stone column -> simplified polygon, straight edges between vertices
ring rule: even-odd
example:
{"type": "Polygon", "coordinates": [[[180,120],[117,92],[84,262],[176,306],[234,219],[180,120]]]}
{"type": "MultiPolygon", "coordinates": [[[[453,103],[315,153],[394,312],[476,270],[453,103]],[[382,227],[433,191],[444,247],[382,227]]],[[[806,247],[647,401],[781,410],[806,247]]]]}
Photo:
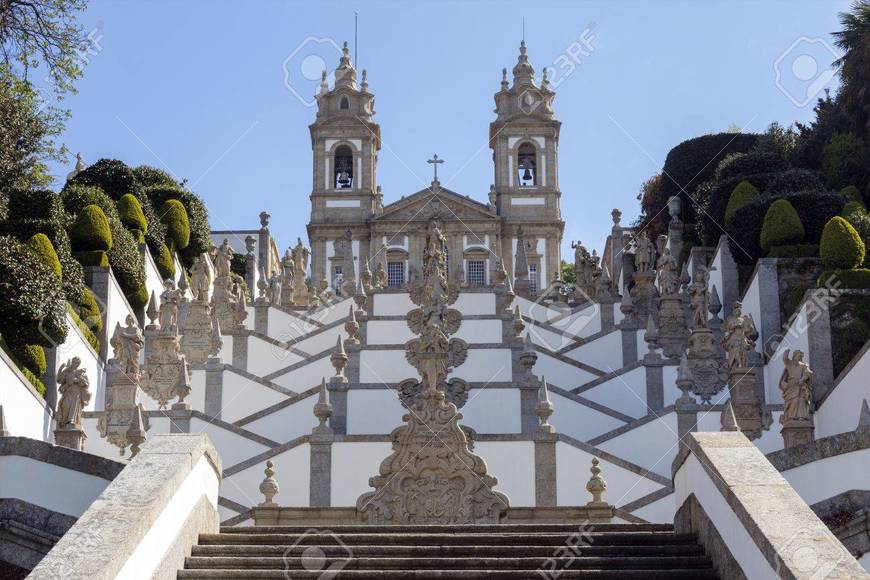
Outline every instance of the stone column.
{"type": "Polygon", "coordinates": [[[232,357],[232,364],[237,368],[246,371],[248,366],[248,337],[249,333],[247,329],[242,326],[238,326],[233,330],[232,337],[233,342],[232,357]]]}
{"type": "Polygon", "coordinates": [[[756,321],[762,353],[766,356],[772,354],[766,351],[770,341],[781,334],[782,323],[780,315],[779,287],[776,258],[760,258],[757,263],[757,272],[760,302],[760,320],[756,321]]]}
{"type": "Polygon", "coordinates": [[[688,433],[697,431],[697,418],[700,407],[695,399],[691,394],[693,383],[691,373],[689,366],[688,359],[684,353],[681,360],[676,383],[682,394],[675,402],[675,411],[677,415],[677,432],[679,448],[680,451],[686,449],[686,438],[688,433]]]}
{"type": "Polygon", "coordinates": [[[268,336],[269,304],[268,300],[262,297],[256,299],[254,302],[254,330],[259,333],[268,336]]]}
{"type": "Polygon", "coordinates": [[[627,366],[633,364],[638,361],[637,338],[637,329],[632,321],[625,321],[619,325],[621,331],[622,345],[622,354],[623,366],[627,366]]]}
{"type": "Polygon", "coordinates": [[[550,400],[547,385],[544,381],[541,381],[536,393],[536,402],[534,409],[537,424],[533,428],[532,437],[534,442],[535,458],[535,505],[539,507],[556,507],[556,444],[558,437],[553,426],[549,424],[549,417],[554,413],[554,408],[550,400]]]}
{"type": "Polygon", "coordinates": [[[612,295],[608,295],[597,298],[599,304],[600,312],[601,326],[602,332],[608,332],[613,330],[615,324],[614,319],[614,309],[615,299],[612,295]]]}
{"type": "Polygon", "coordinates": [[[111,279],[111,271],[109,267],[89,266],[83,267],[86,284],[92,291],[96,300],[102,311],[102,328],[100,332],[96,333],[100,343],[99,357],[104,361],[108,359],[109,335],[110,330],[107,323],[110,305],[109,292],[112,284],[111,279]]]}
{"type": "Polygon", "coordinates": [[[223,361],[219,358],[215,357],[211,357],[207,360],[205,370],[206,376],[205,387],[204,414],[210,417],[217,418],[221,417],[223,398],[223,361]]]}
{"type": "Polygon", "coordinates": [[[833,386],[834,380],[830,313],[830,309],[836,298],[829,290],[823,289],[814,290],[815,299],[807,305],[807,331],[808,347],[807,360],[813,371],[811,381],[814,403],[818,403],[833,386]]]}
{"type": "Polygon", "coordinates": [[[329,507],[331,503],[331,470],[332,444],[335,438],[331,425],[326,423],[334,413],[325,379],[321,384],[318,400],[314,407],[314,413],[321,424],[313,428],[310,438],[310,482],[309,503],[310,507],[329,507]]]}
{"type": "Polygon", "coordinates": [[[245,279],[248,289],[252,296],[255,294],[257,286],[258,271],[258,262],[255,250],[256,239],[252,236],[248,235],[245,240],[247,252],[246,257],[246,266],[245,279]]]}
{"type": "Polygon", "coordinates": [[[258,258],[259,263],[265,270],[266,278],[272,277],[272,265],[269,254],[271,249],[269,223],[270,214],[264,211],[259,214],[261,225],[258,236],[258,249],[259,253],[258,258]]]}
{"type": "Polygon", "coordinates": [[[664,406],[663,368],[664,364],[662,356],[657,351],[650,351],[644,355],[643,363],[645,368],[646,386],[646,404],[648,408],[647,412],[656,411],[661,410],[664,406]]]}

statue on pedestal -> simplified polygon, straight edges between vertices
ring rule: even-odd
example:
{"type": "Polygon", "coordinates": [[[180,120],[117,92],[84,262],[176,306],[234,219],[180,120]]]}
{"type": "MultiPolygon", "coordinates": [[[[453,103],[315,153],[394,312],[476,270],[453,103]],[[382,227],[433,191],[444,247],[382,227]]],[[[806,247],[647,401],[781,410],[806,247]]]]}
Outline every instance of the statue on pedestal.
{"type": "Polygon", "coordinates": [[[785,366],[779,381],[779,387],[782,393],[784,402],[784,409],[779,422],[784,425],[788,422],[793,421],[809,422],[811,409],[812,393],[810,382],[812,374],[808,364],[803,359],[804,353],[797,349],[791,357],[790,350],[786,348],[782,359],[785,366]]]}
{"type": "Polygon", "coordinates": [[[748,364],[748,353],[754,349],[758,334],[751,316],[742,314],[742,306],[740,302],[735,302],[732,312],[726,319],[723,325],[723,332],[722,345],[726,353],[729,368],[746,368],[748,364]]]}
{"type": "Polygon", "coordinates": [[[190,288],[195,300],[199,300],[207,303],[209,299],[209,290],[211,282],[209,269],[204,256],[197,256],[193,264],[190,269],[190,288]]]}
{"type": "Polygon", "coordinates": [[[294,283],[293,302],[296,307],[307,307],[309,304],[309,293],[307,285],[305,282],[305,274],[308,267],[309,251],[302,243],[301,238],[297,238],[297,244],[291,251],[291,257],[293,264],[293,274],[294,283]]]}
{"type": "Polygon", "coordinates": [[[234,250],[230,247],[227,239],[224,239],[220,247],[214,249],[214,265],[217,277],[228,277],[231,273],[231,264],[234,254],[234,250]]]}
{"type": "Polygon", "coordinates": [[[269,280],[268,285],[268,294],[270,303],[278,306],[281,302],[282,288],[281,277],[276,271],[269,280]]]}
{"type": "Polygon", "coordinates": [[[85,369],[80,368],[81,362],[80,358],[74,357],[61,365],[56,378],[60,400],[55,418],[59,429],[73,429],[80,430],[83,409],[87,406],[91,399],[91,393],[89,389],[89,382],[85,369]]]}
{"type": "Polygon", "coordinates": [[[657,275],[659,288],[662,295],[671,295],[676,294],[679,290],[679,275],[677,271],[677,262],[671,253],[669,248],[665,247],[658,260],[657,265],[657,275]]]}
{"type": "Polygon", "coordinates": [[[145,344],[144,336],[135,321],[135,318],[131,315],[127,315],[125,322],[126,326],[122,327],[117,322],[115,330],[109,342],[113,348],[113,358],[117,360],[123,367],[125,373],[138,380],[140,373],[140,367],[139,356],[145,344]]]}
{"type": "Polygon", "coordinates": [[[165,333],[177,331],[178,307],[183,294],[181,290],[176,289],[176,283],[171,279],[167,278],[164,282],[164,290],[160,296],[160,305],[159,309],[158,320],[161,330],[165,333]]]}
{"type": "Polygon", "coordinates": [[[655,259],[655,248],[644,230],[636,239],[635,262],[636,272],[643,273],[651,272],[655,259]]]}
{"type": "Polygon", "coordinates": [[[388,277],[386,272],[384,269],[383,263],[379,261],[374,274],[374,287],[377,289],[382,289],[387,287],[388,283],[388,277]]]}

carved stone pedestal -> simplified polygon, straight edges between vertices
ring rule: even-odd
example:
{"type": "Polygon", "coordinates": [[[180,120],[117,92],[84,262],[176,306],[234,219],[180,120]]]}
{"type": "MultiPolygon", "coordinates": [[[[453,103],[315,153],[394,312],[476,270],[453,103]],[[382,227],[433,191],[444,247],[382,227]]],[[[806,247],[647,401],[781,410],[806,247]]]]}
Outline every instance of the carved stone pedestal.
{"type": "Polygon", "coordinates": [[[814,439],[814,425],[812,419],[808,420],[789,420],[784,422],[782,426],[781,433],[783,437],[785,448],[788,448],[812,442],[814,439]]]}
{"type": "Polygon", "coordinates": [[[80,451],[84,451],[84,442],[86,438],[84,431],[79,428],[71,427],[65,428],[58,428],[54,430],[55,445],[66,447],[80,451]]]}
{"type": "Polygon", "coordinates": [[[105,410],[98,421],[98,428],[100,435],[110,443],[118,447],[122,457],[128,444],[132,446],[133,456],[138,452],[138,447],[145,441],[148,423],[143,414],[143,409],[137,398],[138,385],[135,377],[128,375],[113,358],[108,364],[105,410]]]}
{"type": "Polygon", "coordinates": [[[771,413],[763,409],[762,399],[759,394],[760,389],[754,367],[734,367],[730,373],[728,383],[731,403],[739,429],[751,440],[757,439],[762,435],[762,431],[770,428],[772,421],[771,413]]]}
{"type": "Polygon", "coordinates": [[[214,314],[218,321],[223,333],[231,333],[235,326],[237,303],[238,297],[233,294],[233,286],[232,279],[228,276],[220,276],[215,279],[213,287],[214,289],[211,301],[214,310],[214,314]]]}
{"type": "Polygon", "coordinates": [[[204,364],[210,355],[219,351],[221,344],[220,330],[215,328],[215,323],[211,315],[211,306],[205,301],[196,300],[188,303],[188,311],[184,323],[178,327],[182,329],[181,348],[189,364],[204,364]]]}
{"type": "Polygon", "coordinates": [[[637,272],[633,275],[635,284],[631,291],[635,313],[640,317],[644,317],[654,312],[656,307],[657,291],[655,284],[655,279],[656,275],[654,271],[649,271],[645,272],[637,272]]]}
{"type": "Polygon", "coordinates": [[[144,392],[157,401],[161,408],[165,408],[170,400],[175,397],[175,387],[178,382],[179,370],[181,366],[180,354],[180,345],[177,337],[173,332],[167,333],[159,329],[145,328],[145,358],[144,371],[141,381],[141,387],[144,392]]]}
{"type": "Polygon", "coordinates": [[[679,358],[686,349],[689,334],[685,307],[682,299],[678,294],[662,295],[659,302],[657,343],[666,358],[679,358]]]}

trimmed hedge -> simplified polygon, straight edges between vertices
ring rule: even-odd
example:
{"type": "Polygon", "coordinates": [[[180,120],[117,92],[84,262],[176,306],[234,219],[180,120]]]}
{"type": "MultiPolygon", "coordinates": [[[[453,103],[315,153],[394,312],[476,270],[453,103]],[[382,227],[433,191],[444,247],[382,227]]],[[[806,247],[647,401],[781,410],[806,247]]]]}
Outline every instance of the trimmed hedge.
{"type": "MultiPolygon", "coordinates": [[[[870,242],[870,215],[865,211],[857,211],[844,216],[851,225],[855,228],[865,245],[865,250],[870,242]]],[[[870,266],[870,255],[865,254],[864,266],[870,266]]]]}
{"type": "MultiPolygon", "coordinates": [[[[134,176],[141,186],[146,188],[163,185],[175,187],[179,187],[177,180],[173,178],[170,174],[163,170],[152,166],[141,165],[132,169],[134,176]]],[[[154,204],[159,206],[161,204],[154,204]]]]}
{"type": "Polygon", "coordinates": [[[785,199],[778,199],[771,204],[765,215],[760,235],[760,246],[765,252],[769,252],[772,247],[776,246],[797,244],[803,240],[805,233],[803,226],[795,208],[785,199]]]}
{"type": "Polygon", "coordinates": [[[846,219],[850,221],[853,215],[862,215],[867,213],[866,209],[862,203],[857,201],[849,201],[844,207],[840,215],[846,219]]]}
{"type": "Polygon", "coordinates": [[[770,173],[786,171],[789,167],[788,162],[778,155],[770,152],[751,151],[747,153],[734,153],[722,160],[716,168],[713,178],[717,181],[722,181],[735,178],[741,178],[745,179],[750,176],[761,173],[770,173]]]}
{"type": "Polygon", "coordinates": [[[825,188],[820,175],[814,171],[803,169],[789,169],[789,170],[773,175],[765,187],[764,191],[771,194],[796,192],[803,191],[823,191],[825,188]]]}
{"type": "Polygon", "coordinates": [[[175,278],[175,266],[170,249],[166,245],[162,245],[157,255],[154,256],[155,264],[162,278],[165,279],[170,278],[174,280],[175,278]]]}
{"type": "Polygon", "coordinates": [[[734,215],[737,210],[760,197],[760,192],[748,180],[742,180],[733,190],[729,198],[724,217],[724,221],[726,226],[732,222],[734,215]]]}
{"type": "Polygon", "coordinates": [[[77,327],[97,354],[100,350],[100,342],[95,332],[99,332],[102,328],[102,319],[97,308],[97,315],[87,315],[84,321],[82,315],[86,314],[84,307],[78,313],[71,304],[67,303],[66,308],[68,313],[73,320],[77,327]]]}
{"type": "Polygon", "coordinates": [[[51,242],[45,234],[41,233],[36,233],[28,240],[27,244],[43,262],[47,266],[54,272],[57,277],[59,282],[62,281],[63,274],[60,262],[57,254],[51,242]]]}
{"type": "Polygon", "coordinates": [[[27,368],[28,370],[32,371],[35,376],[40,377],[44,375],[47,369],[47,361],[44,348],[37,344],[24,344],[18,345],[7,340],[13,356],[19,367],[27,368]]]}
{"type": "Polygon", "coordinates": [[[88,267],[96,267],[107,268],[111,266],[107,252],[100,250],[94,250],[92,251],[74,251],[73,255],[78,262],[83,266],[88,267]]]}
{"type": "Polygon", "coordinates": [[[161,219],[166,227],[167,233],[167,239],[170,243],[170,249],[174,251],[180,251],[188,246],[190,238],[190,226],[188,217],[185,209],[182,203],[176,199],[170,199],[163,204],[160,210],[161,219]]]}
{"type": "Polygon", "coordinates": [[[815,244],[796,244],[792,245],[781,245],[771,247],[767,257],[780,258],[815,258],[819,257],[820,247],[815,244]]]}
{"type": "Polygon", "coordinates": [[[0,297],[0,331],[7,337],[14,336],[17,343],[52,346],[63,343],[67,334],[65,315],[65,301],[59,280],[47,265],[23,244],[9,236],[1,236],[0,241],[0,297]]]}
{"type": "Polygon", "coordinates": [[[189,243],[181,252],[182,257],[188,266],[193,263],[194,258],[208,252],[211,247],[210,228],[207,209],[200,198],[195,194],[176,185],[160,185],[146,188],[146,193],[156,207],[162,207],[169,199],[175,199],[181,202],[186,211],[189,222],[189,243]]]}
{"type": "Polygon", "coordinates": [[[107,217],[99,206],[91,204],[84,207],[80,210],[76,219],[69,231],[73,249],[78,252],[107,251],[112,248],[112,239],[110,227],[107,217]]]}
{"type": "Polygon", "coordinates": [[[849,270],[857,268],[865,259],[865,246],[858,233],[845,219],[839,216],[835,216],[825,226],[821,241],[820,253],[824,266],[830,270],[849,270]]]}
{"type": "MultiPolygon", "coordinates": [[[[142,306],[147,302],[146,276],[142,257],[134,234],[124,226],[117,205],[99,187],[74,184],[65,188],[61,194],[67,212],[73,216],[78,215],[87,205],[96,205],[103,211],[109,224],[112,241],[112,246],[108,253],[108,261],[128,301],[135,308],[142,306]]],[[[89,265],[101,265],[102,259],[96,256],[91,257],[82,254],[78,257],[89,265]]],[[[136,204],[135,199],[130,196],[136,204]]]]}
{"type": "Polygon", "coordinates": [[[740,133],[721,133],[706,135],[687,140],[674,147],[667,155],[663,168],[662,194],[665,199],[681,192],[683,187],[688,192],[692,192],[698,185],[711,177],[722,159],[735,152],[748,152],[756,143],[759,135],[740,133]]]}
{"type": "Polygon", "coordinates": [[[863,198],[861,194],[859,189],[854,185],[848,185],[840,190],[840,193],[845,196],[848,200],[861,203],[863,207],[863,198]]]}
{"type": "Polygon", "coordinates": [[[131,194],[124,194],[117,202],[117,210],[122,223],[133,235],[137,243],[145,243],[144,235],[148,230],[148,223],[142,210],[141,205],[136,197],[131,194]]]}
{"type": "Polygon", "coordinates": [[[848,133],[835,133],[825,146],[822,152],[822,165],[828,187],[835,188],[842,188],[854,183],[866,183],[870,169],[870,153],[861,138],[848,133]]]}
{"type": "Polygon", "coordinates": [[[836,269],[828,270],[822,273],[817,280],[817,286],[820,287],[830,286],[839,289],[870,289],[870,269],[862,268],[854,269],[836,269]]]}

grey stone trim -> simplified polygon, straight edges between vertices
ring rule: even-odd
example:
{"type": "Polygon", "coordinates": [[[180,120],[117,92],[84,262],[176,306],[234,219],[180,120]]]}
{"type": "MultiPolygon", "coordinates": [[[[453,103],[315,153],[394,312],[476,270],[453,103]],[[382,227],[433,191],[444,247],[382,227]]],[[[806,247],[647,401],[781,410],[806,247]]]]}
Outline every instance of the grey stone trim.
{"type": "Polygon", "coordinates": [[[558,433],[558,440],[614,464],[661,485],[668,487],[672,485],[671,480],[628,461],[609,453],[589,444],[580,441],[562,433],[558,433]]]}
{"type": "Polygon", "coordinates": [[[232,335],[232,364],[236,369],[247,370],[248,354],[248,332],[238,328],[232,335]]]}
{"type": "Polygon", "coordinates": [[[112,481],[122,471],[126,464],[99,456],[65,447],[57,446],[39,440],[23,437],[0,437],[0,455],[26,457],[44,463],[49,464],[112,481]]]}
{"type": "Polygon", "coordinates": [[[265,303],[260,299],[256,299],[254,306],[254,332],[263,335],[268,335],[268,323],[269,315],[268,311],[269,307],[269,303],[265,303]]]}
{"type": "Polygon", "coordinates": [[[716,251],[722,255],[721,266],[722,288],[718,289],[720,293],[723,310],[720,315],[723,319],[730,315],[733,309],[733,305],[739,298],[739,282],[737,266],[731,253],[727,235],[724,234],[720,236],[716,251]]]}
{"type": "Polygon", "coordinates": [[[164,416],[170,419],[170,433],[190,433],[190,426],[191,410],[162,410],[163,416],[164,416]]]}
{"type": "MultiPolygon", "coordinates": [[[[492,350],[510,350],[510,346],[502,342],[497,343],[482,343],[468,344],[468,349],[473,350],[487,349],[492,350]]],[[[397,343],[393,344],[368,344],[364,347],[366,351],[392,350],[397,351],[404,351],[404,343],[397,343]]]]}
{"type": "MultiPolygon", "coordinates": [[[[306,357],[310,357],[311,354],[292,346],[287,345],[283,342],[268,335],[257,331],[250,331],[249,336],[257,338],[274,346],[282,347],[288,351],[299,356],[306,357]]],[[[304,337],[307,339],[309,334],[304,337]]]]}
{"type": "Polygon", "coordinates": [[[611,328],[608,330],[603,330],[583,338],[577,338],[571,343],[554,352],[565,355],[570,352],[582,346],[592,342],[602,337],[615,332],[615,328],[611,328]]]}
{"type": "Polygon", "coordinates": [[[218,501],[218,505],[225,508],[230,509],[239,513],[243,513],[251,509],[249,507],[222,496],[219,496],[218,501]]]}
{"type": "Polygon", "coordinates": [[[10,564],[29,571],[34,568],[76,521],[75,517],[59,513],[28,502],[13,498],[1,498],[0,503],[0,568],[10,564]]]}
{"type": "Polygon", "coordinates": [[[556,493],[557,489],[556,468],[556,445],[557,437],[550,433],[536,433],[534,437],[535,485],[535,507],[555,507],[557,502],[556,493]]]}
{"type": "Polygon", "coordinates": [[[520,402],[521,430],[523,434],[532,434],[537,426],[539,422],[534,412],[535,407],[538,399],[538,387],[529,388],[528,386],[525,388],[519,388],[520,394],[520,402]]]}
{"type": "MultiPolygon", "coordinates": [[[[494,314],[463,314],[462,320],[503,320],[503,315],[496,313],[494,314]]],[[[369,315],[364,319],[367,321],[400,321],[404,322],[406,319],[406,315],[369,315]]],[[[461,293],[465,293],[465,289],[463,289],[461,293]]],[[[360,318],[358,314],[358,321],[360,318]]]]}
{"type": "Polygon", "coordinates": [[[670,486],[662,488],[644,496],[623,505],[620,508],[626,512],[632,512],[658,501],[675,493],[672,483],[670,486]]]}
{"type": "Polygon", "coordinates": [[[617,411],[599,403],[592,401],[574,393],[560,388],[548,383],[548,387],[551,392],[572,400],[577,403],[610,416],[627,423],[633,422],[637,419],[617,411]]]}
{"type": "Polygon", "coordinates": [[[767,454],[767,458],[774,467],[781,472],[786,471],[823,459],[870,448],[870,430],[846,432],[818,439],[810,443],[780,450],[767,454]]]}
{"type": "MultiPolygon", "coordinates": [[[[333,413],[329,420],[329,425],[335,434],[346,434],[347,430],[347,401],[348,383],[344,383],[328,382],[329,399],[333,409],[333,413]]],[[[317,388],[313,391],[317,393],[317,388]]]]}
{"type": "Polygon", "coordinates": [[[223,406],[223,377],[224,365],[216,358],[209,358],[205,366],[205,385],[204,414],[211,417],[221,417],[223,406]]]}
{"type": "Polygon", "coordinates": [[[621,328],[620,330],[622,334],[622,355],[623,365],[627,366],[638,361],[637,336],[637,330],[633,328],[621,328]]]}
{"type": "MultiPolygon", "coordinates": [[[[686,438],[687,447],[709,476],[709,482],[714,485],[773,569],[783,578],[790,580],[805,577],[801,572],[796,552],[790,545],[796,535],[801,538],[812,538],[815,555],[819,560],[833,565],[828,577],[851,578],[870,578],[858,563],[838,541],[776,469],[740,431],[726,432],[691,433],[686,438]]],[[[696,523],[679,517],[676,522],[678,532],[698,532],[686,526],[696,523]]],[[[724,565],[712,548],[707,550],[717,565],[724,565]]]]}
{"type": "Polygon", "coordinates": [[[605,442],[620,436],[639,427],[657,420],[675,411],[675,407],[671,405],[657,410],[658,414],[651,413],[627,423],[615,429],[600,435],[587,441],[591,445],[599,445],[605,442]]]}
{"type": "Polygon", "coordinates": [[[613,513],[614,517],[616,517],[626,521],[626,522],[638,524],[649,524],[648,520],[643,519],[620,508],[613,508],[613,513]]]}
{"type": "MultiPolygon", "coordinates": [[[[201,458],[206,457],[215,472],[215,476],[220,479],[220,458],[206,435],[158,435],[147,442],[139,453],[109,485],[31,573],[30,578],[37,580],[53,580],[57,578],[100,580],[114,579],[133,555],[201,458]]],[[[203,495],[186,519],[172,544],[165,553],[151,555],[158,561],[152,578],[165,579],[174,578],[200,533],[216,533],[219,526],[216,508],[203,495]]]]}
{"type": "Polygon", "coordinates": [[[643,361],[638,360],[619,369],[609,372],[571,390],[572,393],[579,394],[600,385],[621,375],[643,366],[643,361]]]}
{"type": "Polygon", "coordinates": [[[694,495],[691,495],[685,503],[679,507],[675,515],[675,528],[679,530],[690,530],[699,535],[699,541],[704,547],[706,553],[710,558],[719,577],[731,580],[747,580],[745,573],[733,556],[713,523],[694,495]]]}
{"type": "Polygon", "coordinates": [[[288,398],[247,416],[237,420],[232,424],[242,427],[274,413],[305,399],[318,393],[319,385],[316,385],[298,393],[292,395],[288,395],[288,398]]]}
{"type": "MultiPolygon", "coordinates": [[[[582,370],[598,377],[604,376],[606,372],[587,364],[575,360],[565,356],[541,347],[538,345],[534,345],[536,350],[561,362],[582,370]]],[[[469,345],[470,348],[482,348],[482,345],[469,345]]]]}
{"type": "MultiPolygon", "coordinates": [[[[191,418],[197,418],[214,425],[246,438],[257,443],[270,447],[275,447],[281,444],[277,442],[242,428],[232,423],[229,423],[218,418],[212,417],[195,410],[190,411],[191,418]]],[[[163,416],[163,411],[146,411],[145,415],[149,417],[154,416],[163,416]]]]}
{"type": "Polygon", "coordinates": [[[648,355],[644,359],[643,363],[645,367],[646,397],[646,406],[649,413],[654,413],[664,407],[663,361],[659,354],[648,355]]]}
{"type": "Polygon", "coordinates": [[[309,443],[310,435],[302,435],[283,444],[272,443],[274,447],[234,465],[227,467],[223,472],[223,476],[227,478],[253,466],[272,458],[288,450],[303,444],[309,443]]]}
{"type": "Polygon", "coordinates": [[[329,357],[332,351],[332,347],[317,354],[313,355],[306,359],[297,362],[268,374],[263,377],[264,380],[270,381],[305,366],[306,365],[321,359],[329,357]]]}
{"type": "Polygon", "coordinates": [[[223,368],[233,372],[251,381],[271,389],[277,392],[291,397],[297,395],[297,393],[273,382],[268,377],[260,377],[244,369],[231,365],[224,364],[223,368]]]}
{"type": "Polygon", "coordinates": [[[331,478],[332,456],[332,445],[330,441],[326,441],[330,436],[312,435],[309,446],[310,456],[309,467],[310,471],[309,484],[309,507],[329,507],[331,503],[331,478]]]}
{"type": "Polygon", "coordinates": [[[782,328],[782,322],[780,316],[779,291],[777,264],[777,258],[761,258],[757,262],[746,291],[750,288],[754,279],[758,277],[759,294],[760,318],[756,323],[759,334],[758,343],[764,348],[773,337],[778,336],[782,328]]]}
{"type": "Polygon", "coordinates": [[[253,518],[253,508],[245,512],[233,517],[229,518],[225,520],[220,523],[221,526],[235,526],[253,518]]]}

